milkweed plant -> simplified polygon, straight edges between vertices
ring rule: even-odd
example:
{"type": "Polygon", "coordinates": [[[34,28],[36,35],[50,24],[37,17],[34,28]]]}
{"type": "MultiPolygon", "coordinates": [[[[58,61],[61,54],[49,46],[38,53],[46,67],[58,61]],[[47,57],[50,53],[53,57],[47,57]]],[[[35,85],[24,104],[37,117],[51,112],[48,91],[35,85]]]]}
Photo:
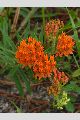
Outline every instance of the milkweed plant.
{"type": "Polygon", "coordinates": [[[47,22],[44,29],[45,29],[45,36],[44,43],[41,43],[41,40],[38,40],[37,38],[30,36],[28,38],[22,39],[20,43],[17,48],[17,50],[15,54],[15,57],[17,61],[17,63],[21,65],[22,69],[24,68],[28,68],[32,70],[33,74],[33,78],[37,79],[38,82],[45,81],[43,80],[50,81],[50,84],[46,89],[48,95],[53,97],[53,102],[52,104],[53,108],[62,109],[70,100],[70,99],[67,94],[67,92],[63,89],[64,87],[70,80],[69,76],[65,72],[60,70],[57,64],[58,64],[58,60],[63,57],[67,57],[74,53],[74,48],[75,42],[73,38],[69,35],[64,32],[63,31],[64,25],[63,21],[60,21],[59,19],[53,20],[53,19],[48,22],[47,22]],[[49,52],[46,51],[46,48],[49,48],[49,52]]]}

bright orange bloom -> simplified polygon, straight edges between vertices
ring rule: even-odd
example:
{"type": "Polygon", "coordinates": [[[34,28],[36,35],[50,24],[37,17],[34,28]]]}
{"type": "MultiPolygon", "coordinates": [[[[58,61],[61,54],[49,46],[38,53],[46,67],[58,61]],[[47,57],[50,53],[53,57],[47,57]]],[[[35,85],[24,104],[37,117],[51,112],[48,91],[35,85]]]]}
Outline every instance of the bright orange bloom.
{"type": "Polygon", "coordinates": [[[23,64],[25,66],[29,66],[29,67],[33,66],[34,63],[38,56],[38,58],[40,58],[40,54],[43,55],[44,55],[43,48],[43,47],[40,42],[37,41],[33,38],[29,37],[28,39],[28,43],[26,43],[26,40],[22,40],[20,44],[20,46],[18,46],[18,49],[16,53],[16,58],[17,58],[19,63],[23,64]]]}
{"type": "Polygon", "coordinates": [[[63,21],[61,21],[58,19],[56,20],[51,20],[46,24],[45,28],[46,36],[50,37],[49,36],[51,35],[55,37],[60,28],[64,26],[63,21]]]}
{"type": "Polygon", "coordinates": [[[18,62],[25,66],[28,66],[33,69],[35,77],[41,79],[41,78],[45,78],[50,77],[53,71],[54,67],[56,63],[54,59],[54,56],[50,56],[50,58],[49,60],[47,53],[45,56],[43,45],[42,47],[41,42],[37,41],[33,38],[29,37],[28,39],[28,43],[26,43],[26,40],[23,40],[20,44],[16,53],[16,57],[18,60],[18,62]]]}
{"type": "Polygon", "coordinates": [[[54,67],[56,64],[55,60],[54,62],[54,56],[52,56],[53,59],[51,60],[49,60],[47,53],[45,56],[45,53],[43,57],[42,55],[40,59],[37,58],[37,59],[34,64],[33,68],[34,74],[35,72],[35,77],[38,77],[39,79],[44,78],[50,77],[53,71],[54,67]]]}
{"type": "Polygon", "coordinates": [[[59,57],[65,56],[69,56],[67,55],[73,54],[73,47],[75,43],[74,42],[72,37],[68,35],[65,34],[65,33],[61,33],[63,34],[59,35],[58,39],[57,48],[56,47],[57,51],[56,56],[61,56],[59,57]]]}

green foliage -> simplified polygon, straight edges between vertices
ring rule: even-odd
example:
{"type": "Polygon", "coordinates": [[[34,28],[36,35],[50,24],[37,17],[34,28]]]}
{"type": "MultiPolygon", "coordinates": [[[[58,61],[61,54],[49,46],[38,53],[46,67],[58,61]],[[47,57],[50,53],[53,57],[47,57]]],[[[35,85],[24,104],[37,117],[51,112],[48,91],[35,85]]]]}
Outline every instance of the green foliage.
{"type": "Polygon", "coordinates": [[[72,30],[73,28],[74,33],[73,37],[76,42],[76,46],[78,51],[79,58],[80,56],[80,41],[78,37],[78,33],[76,29],[75,23],[74,22],[73,17],[70,11],[67,9],[70,19],[72,26],[72,30]]]}
{"type": "Polygon", "coordinates": [[[22,69],[18,69],[19,74],[21,78],[24,82],[26,86],[26,88],[29,94],[30,92],[31,94],[30,82],[24,71],[22,69]]]}
{"type": "Polygon", "coordinates": [[[76,77],[80,76],[80,69],[75,70],[72,74],[72,77],[76,77]]]}
{"type": "Polygon", "coordinates": [[[75,81],[71,82],[69,84],[65,85],[64,90],[68,92],[72,92],[72,91],[77,93],[80,94],[80,88],[76,83],[75,81]]]}
{"type": "MultiPolygon", "coordinates": [[[[0,41],[0,62],[2,69],[1,67],[0,74],[6,74],[9,78],[15,82],[21,96],[25,95],[24,94],[22,86],[21,81],[25,81],[24,82],[26,86],[26,90],[27,88],[28,93],[31,93],[30,83],[29,80],[26,75],[24,71],[24,69],[23,71],[20,65],[17,65],[17,61],[15,57],[16,47],[16,46],[10,37],[8,31],[9,31],[8,24],[7,22],[8,18],[4,18],[3,20],[1,17],[0,21],[1,19],[0,27],[0,31],[3,37],[2,41],[0,41]]],[[[22,40],[22,38],[20,36],[18,32],[17,34],[17,38],[18,40],[22,40]]]]}
{"type": "Polygon", "coordinates": [[[65,107],[68,112],[74,112],[75,108],[73,104],[72,102],[71,104],[70,100],[65,107]]]}

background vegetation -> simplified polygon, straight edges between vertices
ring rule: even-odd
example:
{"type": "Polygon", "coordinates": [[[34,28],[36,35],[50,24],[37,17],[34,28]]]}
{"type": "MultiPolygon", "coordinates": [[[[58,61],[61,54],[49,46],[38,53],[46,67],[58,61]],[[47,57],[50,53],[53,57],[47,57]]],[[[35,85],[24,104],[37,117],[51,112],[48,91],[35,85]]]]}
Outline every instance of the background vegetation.
{"type": "MultiPolygon", "coordinates": [[[[57,66],[59,67],[59,69],[64,71],[65,72],[66,72],[70,79],[69,83],[64,87],[64,90],[68,92],[68,96],[69,96],[71,100],[67,105],[64,110],[64,112],[80,112],[80,8],[0,8],[0,76],[3,77],[5,76],[7,80],[14,81],[18,89],[20,95],[22,96],[26,95],[25,94],[23,87],[23,83],[26,89],[27,93],[28,94],[32,94],[32,90],[31,85],[33,84],[37,84],[37,81],[31,76],[33,76],[33,72],[28,68],[24,69],[21,68],[21,65],[17,64],[15,56],[15,53],[18,45],[21,40],[29,37],[30,35],[38,40],[41,40],[41,43],[45,45],[46,38],[45,37],[45,23],[51,19],[59,19],[63,21],[64,22],[64,26],[63,31],[64,31],[69,35],[71,35],[74,39],[76,43],[75,48],[74,54],[66,58],[65,57],[61,58],[59,58],[57,66]]],[[[46,48],[46,53],[48,53],[50,52],[50,48],[46,48]]]]}

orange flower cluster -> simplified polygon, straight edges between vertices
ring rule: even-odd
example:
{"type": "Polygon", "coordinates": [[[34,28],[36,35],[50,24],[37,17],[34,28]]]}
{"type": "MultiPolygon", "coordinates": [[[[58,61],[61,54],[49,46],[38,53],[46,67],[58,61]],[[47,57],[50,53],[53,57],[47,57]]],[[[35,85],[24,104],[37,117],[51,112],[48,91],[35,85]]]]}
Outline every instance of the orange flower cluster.
{"type": "Polygon", "coordinates": [[[47,88],[48,94],[51,95],[51,94],[55,96],[57,96],[59,94],[60,90],[60,88],[58,84],[52,84],[51,86],[47,88]]]}
{"type": "Polygon", "coordinates": [[[36,58],[40,58],[40,56],[44,54],[43,50],[43,46],[41,46],[41,43],[36,41],[34,38],[28,38],[28,43],[26,43],[26,40],[22,40],[20,44],[20,46],[18,46],[18,49],[16,53],[16,57],[18,60],[18,62],[25,66],[29,66],[31,68],[33,65],[36,59],[36,58]]]}
{"type": "Polygon", "coordinates": [[[56,47],[57,51],[56,56],[60,56],[60,57],[64,56],[68,56],[69,54],[73,54],[73,47],[75,43],[74,42],[72,37],[68,35],[65,34],[65,33],[61,33],[63,34],[59,35],[58,39],[57,48],[56,47]]]}
{"type": "Polygon", "coordinates": [[[28,43],[26,43],[26,40],[22,40],[19,47],[18,48],[17,52],[16,53],[16,57],[18,60],[18,62],[25,66],[28,66],[33,69],[35,77],[40,79],[42,78],[46,78],[51,76],[53,70],[55,65],[56,65],[56,63],[54,59],[54,56],[50,56],[50,57],[49,59],[47,53],[45,56],[43,45],[42,47],[41,42],[37,41],[36,40],[36,39],[29,37],[28,39],[28,43]]]}
{"type": "Polygon", "coordinates": [[[51,35],[55,37],[60,28],[64,26],[63,21],[61,21],[58,19],[56,20],[51,20],[46,24],[45,28],[46,36],[50,37],[49,36],[51,35]]]}
{"type": "Polygon", "coordinates": [[[38,79],[50,77],[53,71],[54,67],[56,63],[54,60],[54,56],[50,56],[49,60],[48,57],[48,55],[46,54],[47,55],[43,54],[45,55],[40,57],[42,58],[36,60],[33,67],[33,70],[35,74],[35,78],[36,77],[40,78],[38,79]]]}
{"type": "Polygon", "coordinates": [[[47,91],[48,89],[48,93],[49,95],[52,94],[55,96],[59,94],[61,87],[60,89],[60,84],[66,84],[67,83],[69,79],[64,73],[65,72],[59,72],[56,68],[52,71],[54,72],[54,76],[52,85],[49,87],[48,87],[47,91]]]}
{"type": "Polygon", "coordinates": [[[55,83],[59,84],[57,83],[66,84],[67,83],[69,79],[65,74],[64,72],[59,72],[56,68],[53,70],[54,74],[54,83],[57,84],[55,83]]]}

